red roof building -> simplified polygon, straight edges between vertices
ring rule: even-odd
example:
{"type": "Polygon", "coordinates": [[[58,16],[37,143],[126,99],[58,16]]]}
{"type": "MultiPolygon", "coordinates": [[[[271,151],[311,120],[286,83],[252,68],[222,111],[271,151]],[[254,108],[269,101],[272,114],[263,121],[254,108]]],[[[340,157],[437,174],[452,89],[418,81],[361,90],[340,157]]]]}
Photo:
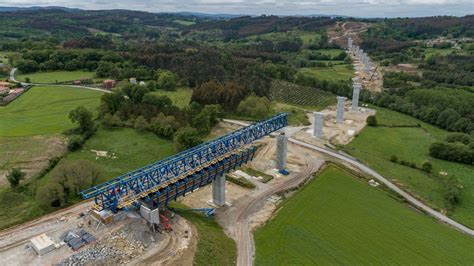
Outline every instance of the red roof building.
{"type": "Polygon", "coordinates": [[[115,87],[116,83],[116,81],[114,80],[110,80],[110,79],[108,80],[104,80],[103,83],[103,87],[106,89],[111,89],[115,87]]]}

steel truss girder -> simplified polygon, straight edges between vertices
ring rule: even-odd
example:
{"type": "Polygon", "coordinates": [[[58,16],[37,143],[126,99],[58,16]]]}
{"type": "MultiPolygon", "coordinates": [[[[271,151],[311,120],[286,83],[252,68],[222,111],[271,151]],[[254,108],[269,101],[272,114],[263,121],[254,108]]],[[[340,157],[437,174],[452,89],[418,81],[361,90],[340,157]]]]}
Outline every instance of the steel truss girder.
{"type": "Polygon", "coordinates": [[[152,190],[158,190],[166,187],[185,177],[202,170],[203,166],[210,165],[215,165],[219,160],[232,155],[232,153],[244,148],[256,140],[268,135],[273,132],[287,126],[287,113],[281,113],[264,121],[258,122],[213,140],[202,144],[152,164],[118,177],[102,184],[80,192],[81,195],[84,199],[95,198],[96,204],[100,205],[101,209],[111,209],[115,208],[128,197],[137,198],[143,198],[145,192],[152,190]]]}

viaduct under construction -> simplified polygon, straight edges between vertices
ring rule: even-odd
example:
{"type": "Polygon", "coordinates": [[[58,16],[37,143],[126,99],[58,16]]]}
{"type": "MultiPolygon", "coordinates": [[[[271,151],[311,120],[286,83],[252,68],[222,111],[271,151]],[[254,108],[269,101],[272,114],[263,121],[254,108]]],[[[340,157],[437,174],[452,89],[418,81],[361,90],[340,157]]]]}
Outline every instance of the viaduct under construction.
{"type": "MultiPolygon", "coordinates": [[[[95,203],[93,207],[96,211],[110,210],[114,212],[134,206],[142,209],[145,205],[149,212],[156,212],[158,218],[159,210],[165,209],[168,203],[197,189],[212,183],[212,200],[214,205],[221,206],[225,205],[225,174],[239,166],[253,159],[257,148],[251,144],[257,140],[287,126],[288,120],[288,113],[280,113],[271,118],[248,126],[208,142],[199,145],[162,160],[123,175],[99,185],[80,192],[81,196],[85,199],[93,198],[95,203]]],[[[277,141],[285,143],[278,143],[278,149],[282,156],[277,156],[277,167],[283,172],[285,164],[283,161],[286,153],[286,138],[278,137],[277,141]]],[[[150,222],[157,223],[160,219],[151,219],[150,222]]]]}

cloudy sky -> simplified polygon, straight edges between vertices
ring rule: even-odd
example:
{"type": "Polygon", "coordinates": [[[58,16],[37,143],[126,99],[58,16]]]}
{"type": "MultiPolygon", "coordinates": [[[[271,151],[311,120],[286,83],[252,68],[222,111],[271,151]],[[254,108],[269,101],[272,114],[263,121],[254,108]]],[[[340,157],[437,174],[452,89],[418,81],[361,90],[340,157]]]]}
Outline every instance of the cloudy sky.
{"type": "Polygon", "coordinates": [[[155,12],[170,12],[185,11],[215,13],[242,14],[258,15],[263,14],[290,15],[331,14],[364,17],[406,17],[440,15],[455,15],[460,16],[474,13],[474,0],[351,0],[303,0],[299,1],[285,0],[182,0],[176,1],[166,0],[51,0],[0,0],[0,6],[62,6],[86,9],[128,9],[155,12]]]}

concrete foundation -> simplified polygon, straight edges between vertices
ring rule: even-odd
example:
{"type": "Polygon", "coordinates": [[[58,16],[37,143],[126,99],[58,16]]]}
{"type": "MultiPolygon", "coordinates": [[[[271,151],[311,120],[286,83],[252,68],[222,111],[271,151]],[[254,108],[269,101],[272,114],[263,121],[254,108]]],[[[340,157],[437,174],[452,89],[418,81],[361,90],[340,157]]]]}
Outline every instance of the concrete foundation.
{"type": "Polygon", "coordinates": [[[41,234],[41,235],[35,237],[30,240],[30,244],[33,248],[40,256],[50,252],[54,250],[55,248],[55,244],[51,238],[45,234],[41,234]]]}
{"type": "Polygon", "coordinates": [[[142,217],[150,223],[153,224],[159,224],[160,222],[159,213],[159,209],[157,208],[152,209],[142,204],[141,206],[140,204],[140,213],[142,217]]]}
{"type": "Polygon", "coordinates": [[[280,133],[280,135],[278,135],[276,139],[277,143],[277,147],[276,152],[277,152],[276,157],[276,168],[279,170],[284,170],[286,166],[287,150],[287,145],[288,139],[285,135],[285,133],[280,133]]]}
{"type": "Polygon", "coordinates": [[[225,177],[225,173],[224,175],[216,176],[216,178],[212,183],[212,192],[213,196],[212,201],[216,206],[223,206],[226,204],[225,191],[226,190],[225,185],[226,181],[225,177]]]}
{"type": "Polygon", "coordinates": [[[324,116],[324,114],[320,112],[314,112],[314,121],[313,136],[318,138],[321,139],[323,135],[324,116]]]}
{"type": "Polygon", "coordinates": [[[337,102],[336,119],[336,123],[343,123],[344,121],[344,106],[346,98],[347,97],[338,96],[337,98],[337,102]]]}
{"type": "Polygon", "coordinates": [[[359,95],[360,95],[361,85],[358,83],[354,83],[353,86],[352,107],[351,110],[354,111],[358,111],[359,95]]]}

